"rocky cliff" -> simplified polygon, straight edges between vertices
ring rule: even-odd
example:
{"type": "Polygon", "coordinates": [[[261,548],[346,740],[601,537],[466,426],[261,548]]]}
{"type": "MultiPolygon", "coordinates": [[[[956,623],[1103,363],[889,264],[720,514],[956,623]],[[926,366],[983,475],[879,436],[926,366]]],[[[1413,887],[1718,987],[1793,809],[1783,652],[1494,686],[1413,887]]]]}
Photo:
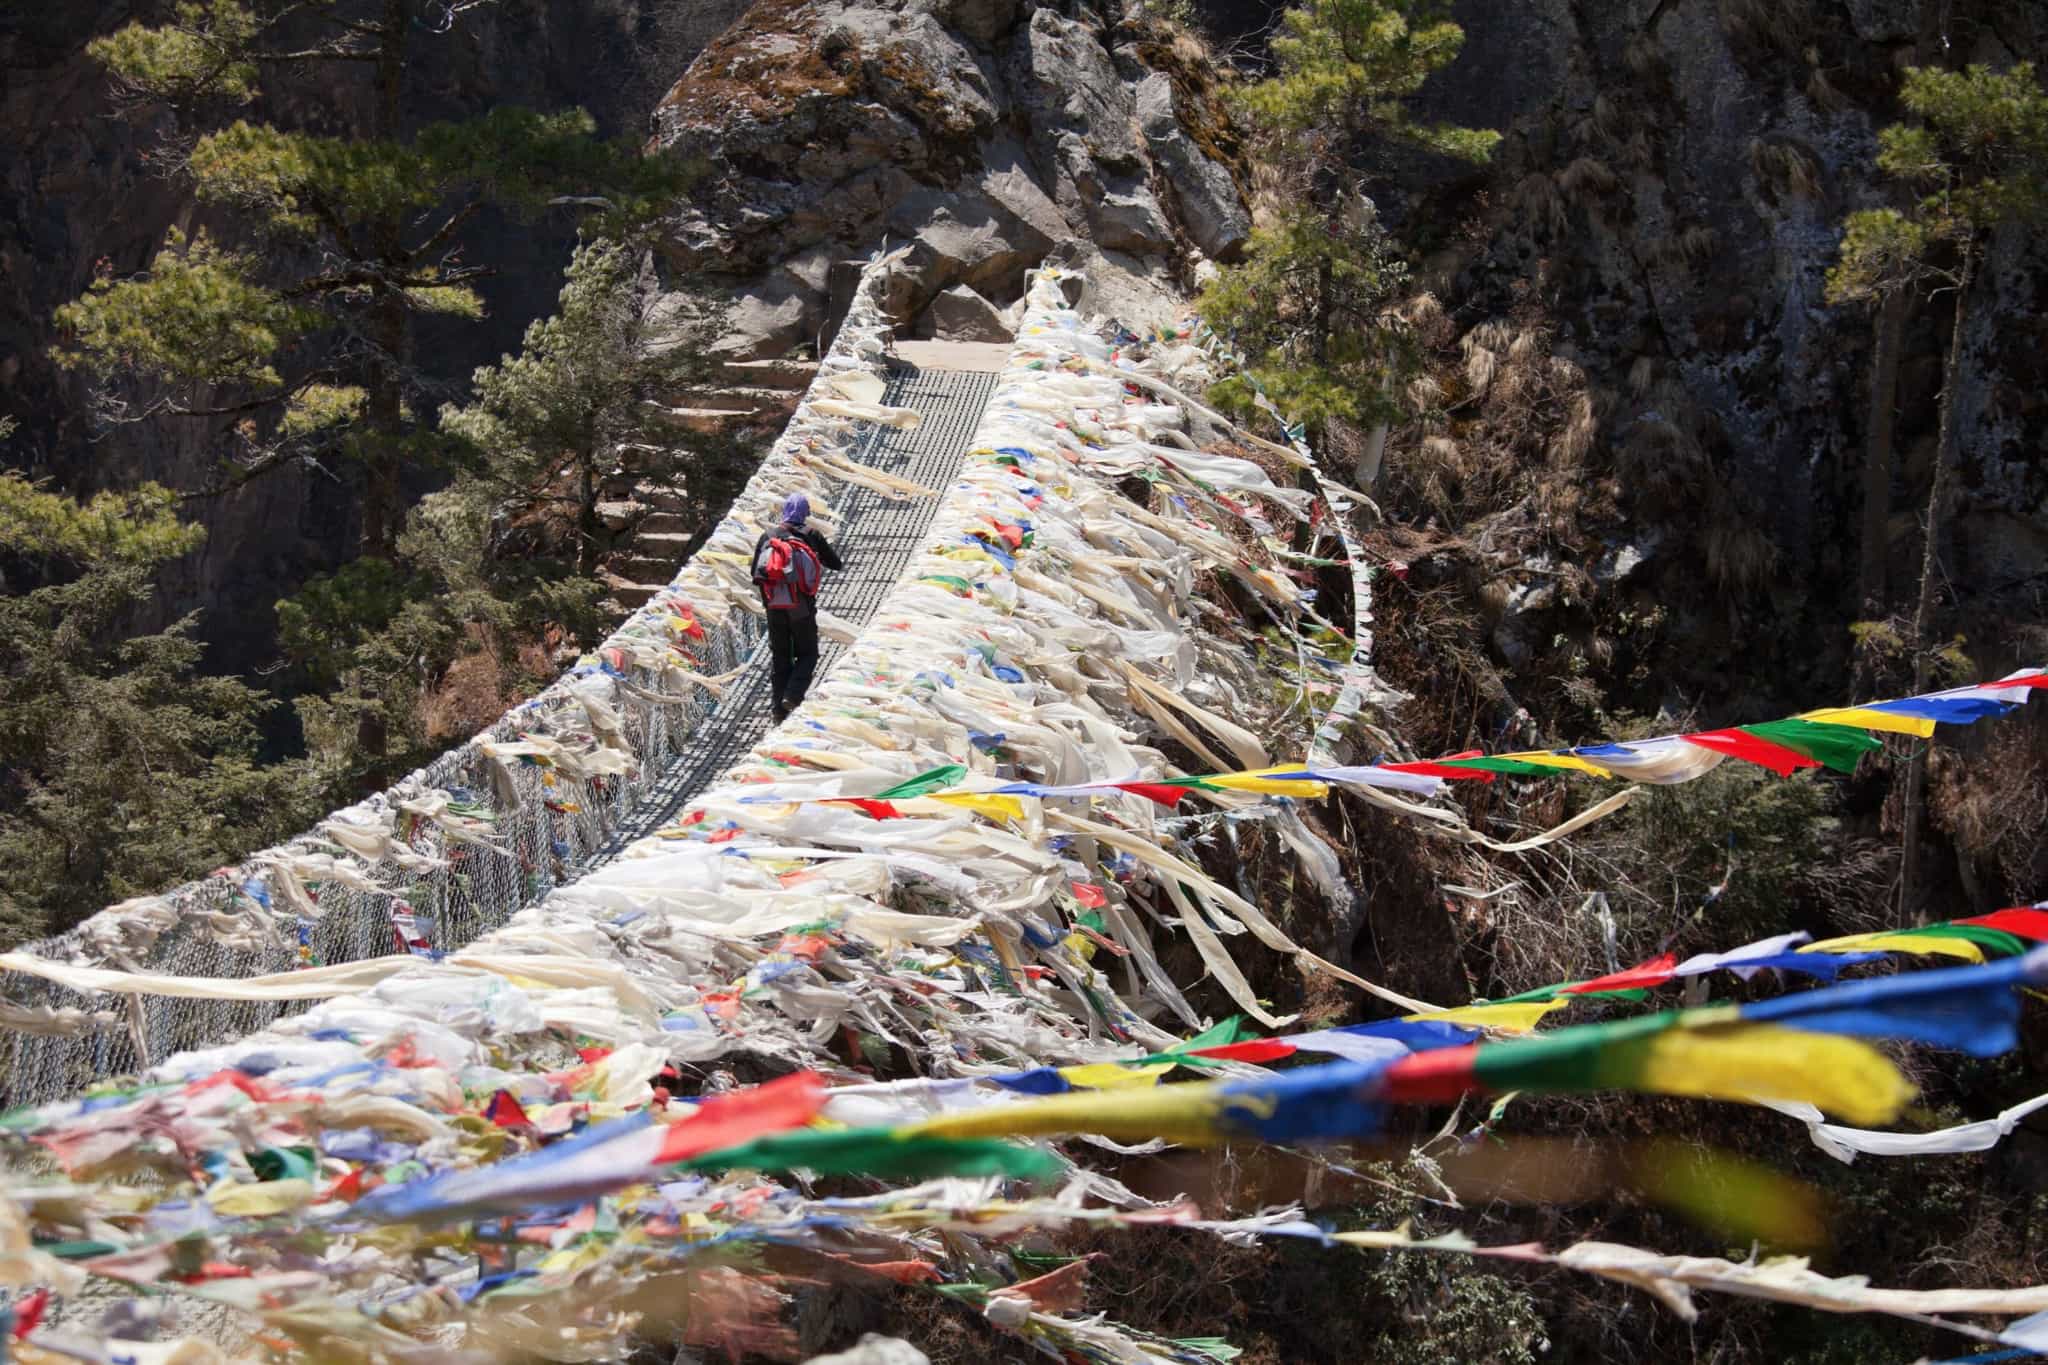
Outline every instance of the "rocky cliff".
{"type": "MultiPolygon", "coordinates": [[[[1496,163],[1482,175],[1382,152],[1375,195],[1423,263],[1463,367],[1493,320],[1576,369],[1587,402],[1566,449],[1592,448],[1577,492],[1592,541],[1552,537],[1549,549],[1581,554],[1596,583],[1561,592],[1502,558],[1490,600],[1500,661],[1525,666],[1586,625],[1588,601],[1607,589],[1607,607],[1676,608],[1664,634],[1685,644],[1631,701],[1833,694],[1855,615],[1861,486],[1869,422],[1870,316],[1823,299],[1845,213],[1886,202],[1874,166],[1876,129],[1898,119],[1898,74],[1909,63],[2038,60],[2048,53],[2048,11],[2037,4],[1895,0],[1633,0],[1627,4],[1550,0],[1512,7],[1471,0],[1453,6],[1468,38],[1460,60],[1424,91],[1427,116],[1505,131],[1496,163]]],[[[1944,565],[1953,617],[1992,667],[2012,656],[2011,626],[2036,620],[2048,572],[2048,472],[2038,454],[2048,437],[2047,247],[2016,232],[1999,238],[1975,307],[1959,409],[1962,470],[1944,565]]],[[[1891,602],[1911,601],[1952,302],[1940,297],[1914,306],[1901,373],[1887,562],[1891,602]]],[[[1448,401],[1452,427],[1484,417],[1462,370],[1448,401]]],[[[1548,419],[1554,437],[1573,425],[1568,402],[1548,419]]],[[[1419,431],[1389,461],[1425,456],[1419,431]]]]}
{"type": "Polygon", "coordinates": [[[1018,299],[1024,271],[1061,241],[1080,240],[1130,271],[1187,280],[1203,261],[1232,258],[1251,226],[1242,191],[1247,172],[1220,101],[1217,74],[1200,47],[1141,17],[1111,22],[1091,11],[998,0],[882,0],[847,4],[761,0],[699,56],[656,108],[654,144],[706,160],[715,171],[670,225],[667,254],[673,267],[747,281],[747,298],[728,343],[739,354],[768,356],[814,342],[832,315],[832,266],[888,241],[914,243],[890,301],[899,322],[920,333],[984,340],[1007,334],[999,310],[1018,299]]]}

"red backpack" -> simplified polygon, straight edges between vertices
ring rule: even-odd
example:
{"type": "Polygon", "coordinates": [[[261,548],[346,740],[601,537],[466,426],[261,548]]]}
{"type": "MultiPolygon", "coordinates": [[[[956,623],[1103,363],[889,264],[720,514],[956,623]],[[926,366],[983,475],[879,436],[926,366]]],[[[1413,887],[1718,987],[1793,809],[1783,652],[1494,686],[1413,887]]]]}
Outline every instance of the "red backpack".
{"type": "Polygon", "coordinates": [[[754,563],[752,577],[762,592],[765,605],[772,610],[797,610],[807,607],[816,597],[822,581],[823,566],[816,552],[808,542],[796,535],[776,535],[763,543],[754,563]]]}

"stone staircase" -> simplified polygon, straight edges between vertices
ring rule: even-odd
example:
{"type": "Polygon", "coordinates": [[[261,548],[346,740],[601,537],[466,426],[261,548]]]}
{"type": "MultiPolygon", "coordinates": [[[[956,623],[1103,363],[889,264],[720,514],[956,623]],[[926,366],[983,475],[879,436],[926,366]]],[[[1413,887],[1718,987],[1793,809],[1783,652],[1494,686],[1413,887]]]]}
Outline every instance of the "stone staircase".
{"type": "MultiPolygon", "coordinates": [[[[709,528],[697,523],[679,473],[671,477],[657,468],[656,452],[627,447],[619,452],[619,464],[604,486],[598,514],[608,529],[624,533],[616,547],[600,561],[599,573],[615,603],[628,611],[649,601],[671,578],[699,533],[709,528]]],[[[817,362],[791,359],[724,361],[709,383],[668,394],[662,406],[685,428],[696,432],[741,434],[757,428],[764,447],[783,426],[817,372],[817,362]]]]}

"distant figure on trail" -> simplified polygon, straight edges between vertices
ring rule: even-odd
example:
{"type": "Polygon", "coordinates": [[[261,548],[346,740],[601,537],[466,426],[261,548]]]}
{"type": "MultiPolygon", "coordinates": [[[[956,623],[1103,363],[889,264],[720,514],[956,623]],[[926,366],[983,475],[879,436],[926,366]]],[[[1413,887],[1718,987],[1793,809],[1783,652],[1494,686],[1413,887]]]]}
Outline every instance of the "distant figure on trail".
{"type": "Polygon", "coordinates": [[[810,685],[818,657],[817,597],[824,570],[842,570],[840,557],[820,532],[807,526],[811,507],[804,493],[792,493],[784,501],[780,523],[764,532],[756,543],[752,563],[752,579],[762,595],[768,622],[774,720],[781,722],[801,702],[810,685]]]}

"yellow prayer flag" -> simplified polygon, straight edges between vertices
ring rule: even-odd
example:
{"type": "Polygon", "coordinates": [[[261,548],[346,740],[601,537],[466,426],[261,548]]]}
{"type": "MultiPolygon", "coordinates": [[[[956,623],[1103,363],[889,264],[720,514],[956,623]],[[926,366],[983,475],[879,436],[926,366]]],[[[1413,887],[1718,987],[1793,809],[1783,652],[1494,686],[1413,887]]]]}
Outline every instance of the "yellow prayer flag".
{"type": "Polygon", "coordinates": [[[1073,1086],[1096,1090],[1117,1090],[1146,1088],[1157,1085],[1166,1073],[1175,1068],[1163,1065],[1140,1067],[1128,1067],[1118,1062],[1077,1065],[1059,1068],[1057,1072],[1073,1086]]]}
{"type": "Polygon", "coordinates": [[[1981,947],[1970,939],[1932,934],[1912,934],[1884,931],[1848,936],[1802,945],[1798,952],[1838,952],[1887,951],[1951,957],[1974,963],[1986,961],[1981,947]]]}
{"type": "Polygon", "coordinates": [[[1931,719],[1860,708],[1829,708],[1800,714],[1797,719],[1817,723],[1911,735],[1925,738],[1933,735],[1936,722],[1931,719]]]}
{"type": "Polygon", "coordinates": [[[1408,1021],[1431,1021],[1519,1033],[1532,1031],[1548,1013],[1568,1007],[1572,1002],[1571,997],[1561,996],[1553,1000],[1474,1005],[1405,1016],[1408,1021]]]}

